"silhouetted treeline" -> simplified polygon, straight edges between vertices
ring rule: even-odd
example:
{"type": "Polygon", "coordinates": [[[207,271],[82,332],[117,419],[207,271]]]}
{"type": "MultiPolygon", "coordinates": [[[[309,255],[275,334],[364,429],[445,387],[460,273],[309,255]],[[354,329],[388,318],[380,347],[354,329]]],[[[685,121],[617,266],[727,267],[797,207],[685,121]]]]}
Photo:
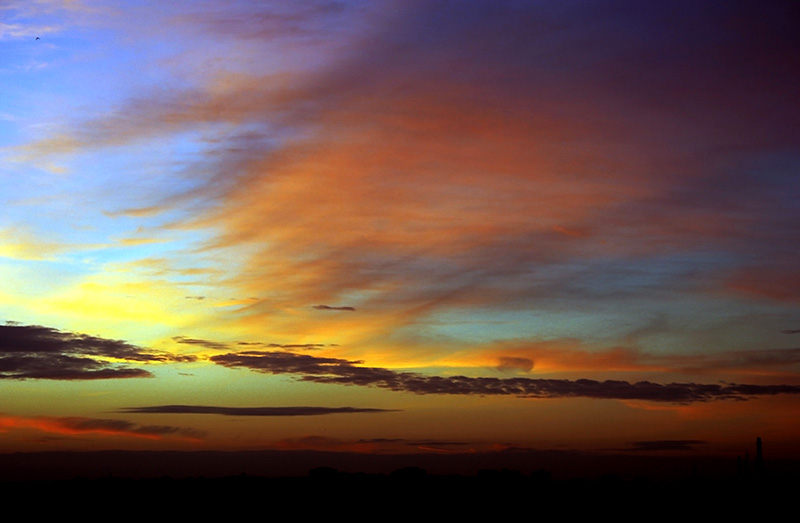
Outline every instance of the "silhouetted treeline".
{"type": "Polygon", "coordinates": [[[269,477],[242,475],[220,477],[158,478],[124,478],[116,477],[0,482],[2,493],[10,501],[18,496],[34,494],[40,499],[78,500],[90,496],[96,500],[161,499],[172,504],[177,500],[196,500],[208,508],[257,506],[261,503],[287,503],[302,507],[304,503],[366,503],[407,509],[445,503],[455,503],[453,510],[463,511],[465,504],[477,510],[488,510],[493,507],[502,513],[508,504],[547,503],[567,508],[591,507],[604,511],[623,511],[642,503],[656,503],[660,510],[697,510],[701,508],[728,511],[737,506],[739,511],[753,508],[763,501],[767,508],[780,506],[782,500],[793,503],[800,482],[796,475],[756,478],[701,478],[689,476],[683,479],[655,480],[644,478],[625,478],[612,474],[591,478],[553,479],[549,471],[540,469],[526,474],[514,469],[483,469],[472,475],[430,475],[423,467],[402,467],[388,474],[343,472],[331,467],[312,468],[306,476],[286,477],[269,477]]]}
{"type": "Polygon", "coordinates": [[[305,519],[357,514],[364,517],[347,519],[396,519],[400,516],[427,519],[464,517],[545,516],[543,509],[571,519],[599,515],[647,517],[670,515],[677,517],[726,515],[764,520],[787,509],[794,511],[800,484],[800,463],[793,461],[769,461],[750,468],[744,460],[689,460],[627,456],[590,456],[578,453],[526,452],[432,456],[366,456],[343,453],[291,452],[144,452],[102,451],[85,453],[55,452],[0,454],[0,500],[10,506],[23,500],[36,509],[76,511],[86,507],[103,514],[124,515],[138,507],[153,507],[185,519],[188,515],[251,518],[287,508],[305,519]],[[354,472],[365,464],[370,472],[354,472]],[[436,467],[433,474],[422,463],[436,467]]]}

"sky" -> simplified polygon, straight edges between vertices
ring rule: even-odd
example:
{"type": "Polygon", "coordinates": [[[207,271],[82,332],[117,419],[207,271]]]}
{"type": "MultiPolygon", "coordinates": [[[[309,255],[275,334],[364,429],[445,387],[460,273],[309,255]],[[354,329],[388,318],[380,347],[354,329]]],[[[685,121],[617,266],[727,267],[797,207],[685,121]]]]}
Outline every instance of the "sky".
{"type": "Polygon", "coordinates": [[[792,1],[460,0],[209,1],[0,0],[0,452],[60,450],[211,450],[306,449],[374,453],[492,452],[509,448],[740,455],[760,436],[771,456],[800,458],[800,95],[800,7],[792,1]]]}

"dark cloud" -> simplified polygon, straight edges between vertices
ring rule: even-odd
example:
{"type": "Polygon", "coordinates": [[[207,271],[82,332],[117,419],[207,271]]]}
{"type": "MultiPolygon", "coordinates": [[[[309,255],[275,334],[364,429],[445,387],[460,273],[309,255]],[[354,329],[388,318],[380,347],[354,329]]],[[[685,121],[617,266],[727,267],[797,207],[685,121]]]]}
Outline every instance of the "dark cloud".
{"type": "Polygon", "coordinates": [[[207,348],[224,350],[229,348],[228,344],[221,342],[217,342],[208,340],[192,338],[188,338],[184,336],[175,336],[171,339],[178,343],[184,344],[201,346],[207,348]]]}
{"type": "Polygon", "coordinates": [[[77,432],[103,432],[124,433],[143,436],[159,436],[178,435],[196,438],[203,436],[203,432],[192,429],[160,425],[140,425],[124,420],[109,419],[77,418],[57,418],[56,422],[65,429],[77,432]]]}
{"type": "Polygon", "coordinates": [[[634,449],[628,449],[626,450],[645,451],[695,451],[697,445],[701,445],[707,443],[701,440],[655,440],[651,441],[646,441],[630,442],[634,449]]]}
{"type": "Polygon", "coordinates": [[[272,343],[267,346],[271,347],[292,350],[300,349],[305,350],[317,350],[325,346],[325,344],[310,343],[306,344],[278,344],[272,343]]]}
{"type": "Polygon", "coordinates": [[[263,372],[277,374],[297,374],[306,375],[327,374],[330,370],[339,369],[363,362],[357,361],[350,361],[334,358],[317,357],[309,355],[275,351],[244,351],[237,353],[231,353],[213,356],[209,358],[212,362],[229,367],[244,367],[263,372]]]}
{"type": "Polygon", "coordinates": [[[474,445],[474,442],[460,441],[438,440],[415,440],[413,441],[408,441],[407,444],[411,446],[420,447],[420,446],[437,447],[463,447],[467,446],[474,445]]]}
{"type": "MultiPolygon", "coordinates": [[[[258,342],[238,341],[234,345],[243,346],[253,346],[275,348],[290,350],[317,350],[326,346],[326,344],[318,343],[292,344],[285,344],[258,342]]],[[[196,338],[192,338],[184,336],[175,336],[171,339],[179,344],[193,345],[218,350],[229,350],[234,343],[228,343],[196,338]]]]}
{"type": "Polygon", "coordinates": [[[336,344],[310,343],[296,344],[267,343],[261,342],[249,342],[241,341],[236,344],[242,346],[259,346],[264,347],[284,349],[288,351],[303,350],[318,350],[327,346],[336,346],[336,344]]]}
{"type": "Polygon", "coordinates": [[[345,311],[355,311],[356,309],[351,306],[331,306],[322,304],[320,305],[316,305],[312,308],[319,310],[345,311]]]}
{"type": "Polygon", "coordinates": [[[521,370],[526,372],[532,370],[534,366],[534,361],[528,358],[512,357],[501,357],[497,366],[497,369],[504,372],[521,370]]]}
{"type": "Polygon", "coordinates": [[[13,418],[13,425],[19,427],[30,427],[49,432],[70,434],[81,433],[98,433],[122,435],[149,438],[157,438],[172,436],[194,439],[201,439],[206,433],[194,429],[162,425],[140,425],[126,420],[79,417],[51,417],[41,416],[30,418],[13,418]]]}
{"type": "Polygon", "coordinates": [[[80,380],[144,377],[152,375],[147,371],[139,368],[131,368],[122,363],[112,363],[109,359],[140,363],[152,363],[176,361],[191,361],[194,357],[176,356],[168,353],[154,351],[133,345],[123,341],[103,338],[78,333],[66,332],[47,327],[10,322],[0,326],[0,379],[33,379],[80,380]]]}
{"type": "Polygon", "coordinates": [[[781,332],[785,334],[796,334],[800,333],[800,329],[788,329],[786,330],[782,330],[781,332]]]}
{"type": "Polygon", "coordinates": [[[330,407],[309,407],[305,406],[293,407],[230,407],[183,405],[162,405],[162,406],[128,407],[120,409],[121,412],[132,413],[140,413],[197,414],[209,414],[231,416],[313,416],[335,414],[358,413],[376,413],[391,412],[393,410],[368,408],[340,407],[336,408],[330,407]]]}
{"type": "Polygon", "coordinates": [[[631,382],[616,380],[599,381],[588,379],[569,380],[565,379],[509,378],[450,376],[428,376],[416,373],[400,372],[382,368],[357,366],[364,362],[280,352],[247,351],[213,356],[210,361],[228,367],[243,367],[260,372],[274,374],[298,374],[301,381],[346,385],[368,386],[419,394],[485,395],[508,395],[533,398],[560,398],[579,397],[603,399],[637,400],[678,403],[702,402],[723,399],[745,400],[754,396],[784,394],[800,394],[800,385],[707,384],[689,383],[660,384],[647,381],[631,382]]]}

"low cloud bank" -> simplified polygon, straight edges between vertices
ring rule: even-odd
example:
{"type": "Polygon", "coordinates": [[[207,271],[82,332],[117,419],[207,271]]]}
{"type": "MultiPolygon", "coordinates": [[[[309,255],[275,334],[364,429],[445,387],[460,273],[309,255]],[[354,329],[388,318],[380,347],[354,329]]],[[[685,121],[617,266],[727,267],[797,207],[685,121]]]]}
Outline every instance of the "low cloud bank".
{"type": "Polygon", "coordinates": [[[78,333],[64,332],[53,328],[35,325],[23,325],[11,322],[0,325],[0,379],[94,380],[99,379],[151,377],[151,372],[140,368],[131,367],[125,363],[153,363],[194,361],[194,356],[178,356],[165,352],[154,351],[121,341],[78,333]]]}
{"type": "Polygon", "coordinates": [[[603,399],[638,400],[680,403],[702,402],[720,399],[744,400],[756,396],[800,393],[800,386],[784,385],[673,383],[661,384],[647,381],[631,382],[620,380],[599,381],[590,379],[542,379],[521,377],[507,378],[452,376],[428,376],[416,373],[398,372],[383,368],[358,366],[364,362],[284,352],[259,351],[213,355],[210,360],[220,365],[231,368],[241,367],[268,374],[297,374],[300,381],[346,385],[369,386],[419,394],[485,395],[507,395],[536,398],[557,398],[580,397],[603,399]]]}

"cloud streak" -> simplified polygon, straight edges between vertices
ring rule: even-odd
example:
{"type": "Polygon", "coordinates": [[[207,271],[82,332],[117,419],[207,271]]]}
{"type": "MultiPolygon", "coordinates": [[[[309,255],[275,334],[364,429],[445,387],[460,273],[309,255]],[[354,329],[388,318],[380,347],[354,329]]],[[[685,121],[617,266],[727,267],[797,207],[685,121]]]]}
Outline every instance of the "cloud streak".
{"type": "Polygon", "coordinates": [[[344,407],[310,407],[306,406],[290,407],[231,407],[188,405],[161,405],[159,406],[131,407],[122,408],[119,412],[142,414],[207,414],[229,416],[255,416],[262,417],[307,416],[314,416],[338,414],[365,413],[376,413],[393,412],[393,410],[386,409],[344,407]]]}
{"type": "Polygon", "coordinates": [[[522,377],[508,378],[453,376],[428,376],[416,373],[398,372],[383,368],[358,366],[364,362],[283,352],[247,351],[213,356],[209,359],[213,362],[229,368],[241,367],[268,374],[296,374],[301,381],[329,384],[365,386],[419,394],[476,395],[498,395],[531,398],[579,398],[637,400],[686,404],[723,399],[744,400],[755,397],[782,394],[800,394],[800,385],[772,385],[675,383],[661,384],[648,381],[630,382],[622,380],[558,379],[543,379],[522,377]]]}
{"type": "Polygon", "coordinates": [[[650,440],[646,441],[641,441],[631,442],[632,448],[628,450],[648,452],[657,451],[697,451],[696,447],[707,443],[706,441],[698,440],[650,440]]]}
{"type": "Polygon", "coordinates": [[[49,417],[45,416],[29,417],[0,416],[0,430],[31,428],[47,432],[67,435],[86,434],[94,434],[113,435],[152,439],[161,439],[167,437],[178,437],[193,440],[200,440],[206,435],[203,431],[187,428],[163,425],[142,425],[124,420],[81,417],[49,417]]]}
{"type": "Polygon", "coordinates": [[[351,306],[333,306],[321,304],[320,305],[316,305],[312,308],[319,310],[344,311],[355,311],[356,309],[351,306]]]}

